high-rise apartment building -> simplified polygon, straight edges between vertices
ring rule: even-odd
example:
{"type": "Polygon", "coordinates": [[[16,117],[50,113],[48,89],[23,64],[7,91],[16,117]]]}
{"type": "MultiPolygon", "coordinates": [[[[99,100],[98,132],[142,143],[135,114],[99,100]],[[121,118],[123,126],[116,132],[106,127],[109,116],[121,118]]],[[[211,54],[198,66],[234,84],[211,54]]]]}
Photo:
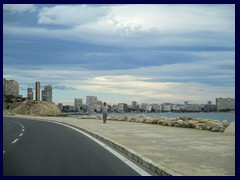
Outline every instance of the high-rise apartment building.
{"type": "Polygon", "coordinates": [[[137,102],[136,101],[132,101],[132,110],[134,110],[135,111],[137,107],[137,102]]]}
{"type": "Polygon", "coordinates": [[[58,106],[61,111],[63,110],[63,104],[62,103],[58,103],[58,106]]]}
{"type": "Polygon", "coordinates": [[[95,108],[96,110],[97,101],[97,97],[95,96],[86,96],[86,99],[87,111],[91,113],[94,112],[95,108]]]}
{"type": "Polygon", "coordinates": [[[52,86],[50,85],[46,85],[45,87],[44,85],[44,90],[42,90],[42,101],[51,102],[52,102],[52,86]]]}
{"type": "Polygon", "coordinates": [[[20,96],[19,95],[19,85],[17,81],[13,80],[6,80],[4,77],[3,82],[3,95],[12,95],[16,97],[20,96]]]}
{"type": "Polygon", "coordinates": [[[235,99],[233,98],[216,98],[216,106],[218,111],[231,110],[235,110],[235,99]]]}
{"type": "Polygon", "coordinates": [[[27,88],[27,99],[29,100],[33,100],[33,92],[32,88],[27,88]]]}
{"type": "Polygon", "coordinates": [[[36,82],[35,87],[35,101],[40,101],[40,82],[36,82]]]}
{"type": "Polygon", "coordinates": [[[78,111],[80,111],[83,106],[83,99],[81,98],[75,98],[74,101],[75,110],[78,111]]]}

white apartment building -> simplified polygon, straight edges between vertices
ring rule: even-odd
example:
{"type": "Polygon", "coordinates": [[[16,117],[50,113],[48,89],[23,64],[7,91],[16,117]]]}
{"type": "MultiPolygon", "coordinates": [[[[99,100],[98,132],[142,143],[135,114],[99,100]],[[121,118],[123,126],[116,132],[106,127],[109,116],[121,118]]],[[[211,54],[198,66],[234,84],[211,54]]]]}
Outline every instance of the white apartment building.
{"type": "Polygon", "coordinates": [[[51,102],[52,102],[52,86],[50,85],[46,85],[45,87],[44,85],[44,90],[42,90],[42,101],[51,102]]]}
{"type": "Polygon", "coordinates": [[[97,97],[95,96],[86,96],[86,100],[87,110],[89,113],[93,113],[96,108],[97,104],[97,97]]]}
{"type": "Polygon", "coordinates": [[[12,95],[16,97],[20,96],[19,95],[19,85],[17,81],[13,80],[6,80],[4,77],[3,82],[3,95],[12,95]]]}
{"type": "Polygon", "coordinates": [[[152,108],[153,107],[149,104],[147,103],[143,103],[142,102],[141,107],[142,110],[150,112],[152,108]]]}
{"type": "Polygon", "coordinates": [[[76,98],[75,97],[74,102],[75,111],[80,111],[83,105],[83,99],[81,98],[76,98]]]}
{"type": "Polygon", "coordinates": [[[27,88],[27,96],[28,100],[33,100],[33,92],[32,88],[27,88]]]}
{"type": "Polygon", "coordinates": [[[217,109],[218,111],[225,110],[235,110],[235,99],[233,98],[223,98],[219,97],[221,98],[216,98],[216,103],[217,109]]]}

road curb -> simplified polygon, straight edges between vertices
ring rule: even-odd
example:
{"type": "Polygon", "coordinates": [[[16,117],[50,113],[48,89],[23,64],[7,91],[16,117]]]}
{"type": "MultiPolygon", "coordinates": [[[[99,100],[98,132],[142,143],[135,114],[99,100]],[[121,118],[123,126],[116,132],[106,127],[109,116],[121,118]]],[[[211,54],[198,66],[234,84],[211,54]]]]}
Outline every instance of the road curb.
{"type": "Polygon", "coordinates": [[[148,169],[154,173],[160,176],[182,176],[184,175],[175,172],[170,169],[158,164],[159,163],[154,162],[151,160],[141,155],[129,148],[118,143],[113,140],[112,140],[94,132],[84,128],[70,124],[63,122],[53,121],[60,123],[70,125],[81,130],[82,131],[88,134],[102,142],[108,145],[114,149],[120,152],[128,157],[138,164],[148,169]]]}

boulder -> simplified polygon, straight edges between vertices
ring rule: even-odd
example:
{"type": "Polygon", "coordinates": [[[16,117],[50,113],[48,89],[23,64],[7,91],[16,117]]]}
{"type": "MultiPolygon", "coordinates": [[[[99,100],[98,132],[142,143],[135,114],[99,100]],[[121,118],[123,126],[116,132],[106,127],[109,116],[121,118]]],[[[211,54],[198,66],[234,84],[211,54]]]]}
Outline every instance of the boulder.
{"type": "Polygon", "coordinates": [[[227,128],[229,125],[228,121],[227,120],[223,120],[222,123],[223,127],[227,128]]]}
{"type": "Polygon", "coordinates": [[[182,126],[184,122],[183,120],[177,120],[174,126],[175,127],[182,127],[182,126]]]}
{"type": "Polygon", "coordinates": [[[206,123],[202,122],[197,122],[199,123],[196,123],[195,129],[206,130],[207,128],[206,127],[206,123]]]}
{"type": "Polygon", "coordinates": [[[214,132],[223,132],[224,130],[223,125],[220,123],[216,123],[215,126],[212,127],[211,131],[214,132]]]}

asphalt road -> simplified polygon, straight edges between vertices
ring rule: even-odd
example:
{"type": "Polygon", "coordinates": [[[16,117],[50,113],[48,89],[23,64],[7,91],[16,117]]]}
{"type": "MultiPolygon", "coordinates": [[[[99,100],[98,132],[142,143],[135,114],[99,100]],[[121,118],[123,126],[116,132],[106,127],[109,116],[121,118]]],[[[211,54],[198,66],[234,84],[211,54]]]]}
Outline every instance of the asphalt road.
{"type": "Polygon", "coordinates": [[[101,146],[89,138],[82,134],[67,127],[60,125],[48,122],[32,120],[14,119],[4,117],[3,124],[3,175],[6,176],[140,176],[137,172],[131,168],[118,158],[101,146]]]}

